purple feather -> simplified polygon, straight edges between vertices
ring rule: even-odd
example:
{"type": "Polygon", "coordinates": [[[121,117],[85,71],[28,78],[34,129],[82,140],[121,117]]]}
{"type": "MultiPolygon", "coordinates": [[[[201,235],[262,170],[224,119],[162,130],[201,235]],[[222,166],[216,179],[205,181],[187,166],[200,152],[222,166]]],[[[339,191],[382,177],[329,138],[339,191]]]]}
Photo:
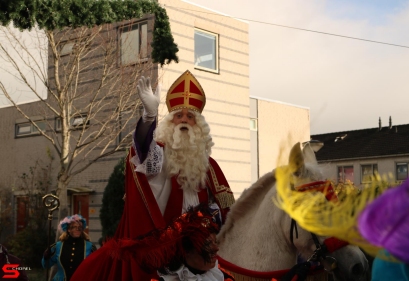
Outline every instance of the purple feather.
{"type": "Polygon", "coordinates": [[[389,251],[394,256],[404,262],[409,264],[409,178],[404,183],[399,186],[390,189],[386,191],[379,197],[372,202],[363,210],[358,219],[359,230],[364,238],[374,245],[382,247],[389,251]]]}

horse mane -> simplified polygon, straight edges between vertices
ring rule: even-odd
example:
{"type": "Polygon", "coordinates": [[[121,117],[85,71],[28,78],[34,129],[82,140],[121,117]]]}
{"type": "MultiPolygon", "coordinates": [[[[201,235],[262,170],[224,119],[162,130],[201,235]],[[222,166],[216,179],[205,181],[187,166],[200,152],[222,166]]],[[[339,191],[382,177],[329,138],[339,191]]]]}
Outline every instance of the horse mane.
{"type": "Polygon", "coordinates": [[[264,197],[276,181],[275,174],[275,170],[271,171],[263,176],[257,181],[249,188],[244,190],[242,194],[238,199],[233,205],[227,215],[227,218],[218,236],[221,243],[223,241],[227,233],[232,229],[234,225],[236,220],[243,217],[248,210],[252,207],[254,207],[255,203],[259,197],[264,197]]]}

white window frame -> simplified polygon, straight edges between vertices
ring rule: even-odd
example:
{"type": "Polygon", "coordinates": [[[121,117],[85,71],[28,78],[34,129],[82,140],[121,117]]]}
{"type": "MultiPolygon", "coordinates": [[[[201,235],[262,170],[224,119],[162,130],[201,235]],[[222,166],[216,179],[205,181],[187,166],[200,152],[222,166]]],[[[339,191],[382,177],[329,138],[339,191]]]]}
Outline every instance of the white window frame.
{"type": "Polygon", "coordinates": [[[373,163],[371,164],[361,164],[360,169],[361,179],[361,183],[369,183],[371,182],[371,178],[375,175],[375,172],[378,172],[378,165],[377,163],[373,163]],[[371,169],[371,175],[365,175],[363,174],[364,170],[364,167],[368,167],[369,165],[371,169]],[[375,168],[376,166],[376,170],[375,168]]]}
{"type": "MultiPolygon", "coordinates": [[[[16,138],[28,136],[40,135],[41,134],[39,130],[30,122],[23,122],[19,123],[16,123],[15,126],[15,136],[16,138]],[[20,127],[24,127],[28,128],[28,131],[25,133],[19,133],[19,128],[22,128],[20,127]]],[[[46,129],[46,124],[44,120],[40,120],[38,121],[34,121],[41,130],[42,131],[44,132],[46,129]],[[43,129],[40,127],[44,126],[43,129]]]]}
{"type": "Polygon", "coordinates": [[[149,54],[148,53],[148,21],[141,21],[139,22],[134,22],[134,23],[119,27],[119,40],[118,38],[120,52],[119,59],[119,65],[124,66],[131,65],[139,63],[148,61],[149,54]],[[138,47],[134,47],[135,51],[127,55],[124,51],[124,45],[132,43],[136,43],[138,47]],[[138,33],[138,36],[133,38],[134,40],[137,38],[136,42],[129,41],[127,42],[125,36],[126,33],[133,35],[138,33]],[[135,56],[132,55],[134,52],[135,56]]]}
{"type": "Polygon", "coordinates": [[[207,71],[215,73],[219,73],[219,34],[207,31],[199,28],[195,28],[194,31],[194,65],[195,69],[198,69],[207,71]],[[213,54],[215,63],[214,68],[199,65],[200,62],[201,64],[201,58],[205,58],[207,56],[199,56],[197,53],[198,49],[197,51],[196,37],[199,36],[206,37],[204,36],[213,37],[214,37],[214,47],[213,45],[214,50],[214,54],[213,54]]]}

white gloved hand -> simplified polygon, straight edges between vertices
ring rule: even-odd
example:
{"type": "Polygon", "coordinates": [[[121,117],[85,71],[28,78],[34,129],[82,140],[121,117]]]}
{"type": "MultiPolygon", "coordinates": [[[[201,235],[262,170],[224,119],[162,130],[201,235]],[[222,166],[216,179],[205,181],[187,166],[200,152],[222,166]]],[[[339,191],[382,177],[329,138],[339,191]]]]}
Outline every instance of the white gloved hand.
{"type": "Polygon", "coordinates": [[[151,86],[150,78],[145,78],[143,75],[138,82],[137,89],[142,103],[144,108],[143,116],[142,117],[144,122],[154,121],[156,117],[158,112],[158,108],[160,101],[160,94],[161,88],[159,84],[156,89],[155,93],[153,93],[151,86]]]}

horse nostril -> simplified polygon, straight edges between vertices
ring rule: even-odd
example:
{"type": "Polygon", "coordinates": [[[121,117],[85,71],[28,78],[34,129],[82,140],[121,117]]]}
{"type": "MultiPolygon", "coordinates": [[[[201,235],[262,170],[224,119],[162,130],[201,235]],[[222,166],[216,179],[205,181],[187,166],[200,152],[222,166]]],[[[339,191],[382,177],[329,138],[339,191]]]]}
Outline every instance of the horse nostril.
{"type": "Polygon", "coordinates": [[[362,264],[357,263],[359,264],[355,264],[351,269],[351,271],[352,275],[357,276],[359,276],[363,274],[364,273],[364,269],[362,265],[362,264]]]}

